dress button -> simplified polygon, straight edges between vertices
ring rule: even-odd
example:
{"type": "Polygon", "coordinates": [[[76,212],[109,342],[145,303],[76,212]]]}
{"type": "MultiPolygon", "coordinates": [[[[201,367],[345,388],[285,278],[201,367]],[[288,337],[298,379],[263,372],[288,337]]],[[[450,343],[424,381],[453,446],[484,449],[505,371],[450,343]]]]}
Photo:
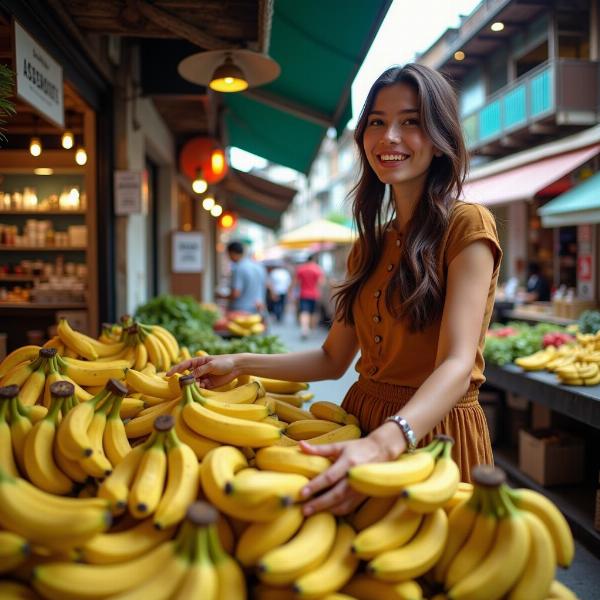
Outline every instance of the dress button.
{"type": "Polygon", "coordinates": [[[375,315],[373,316],[373,320],[375,323],[379,323],[381,321],[381,317],[379,315],[375,315]]]}
{"type": "Polygon", "coordinates": [[[398,239],[396,241],[396,246],[399,247],[401,246],[401,241],[402,240],[398,239]]]}
{"type": "Polygon", "coordinates": [[[382,341],[382,337],[378,335],[375,335],[374,338],[375,343],[380,343],[382,341]]]}
{"type": "Polygon", "coordinates": [[[378,370],[377,367],[374,366],[370,368],[368,372],[370,375],[374,375],[377,371],[378,370]]]}
{"type": "Polygon", "coordinates": [[[395,266],[391,263],[387,265],[387,271],[391,272],[395,266]]]}
{"type": "Polygon", "coordinates": [[[377,298],[379,298],[381,295],[381,290],[376,290],[374,293],[374,297],[377,298]]]}

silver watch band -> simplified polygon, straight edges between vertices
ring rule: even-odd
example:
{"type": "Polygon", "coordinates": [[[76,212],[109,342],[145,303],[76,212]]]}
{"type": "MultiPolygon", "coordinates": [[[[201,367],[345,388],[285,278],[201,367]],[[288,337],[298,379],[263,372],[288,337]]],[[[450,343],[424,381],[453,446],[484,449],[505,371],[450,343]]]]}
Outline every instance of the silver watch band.
{"type": "Polygon", "coordinates": [[[407,451],[412,452],[416,449],[417,445],[416,437],[413,430],[407,421],[402,417],[398,415],[392,415],[385,420],[388,421],[392,421],[398,425],[404,436],[406,440],[407,444],[407,451]]]}

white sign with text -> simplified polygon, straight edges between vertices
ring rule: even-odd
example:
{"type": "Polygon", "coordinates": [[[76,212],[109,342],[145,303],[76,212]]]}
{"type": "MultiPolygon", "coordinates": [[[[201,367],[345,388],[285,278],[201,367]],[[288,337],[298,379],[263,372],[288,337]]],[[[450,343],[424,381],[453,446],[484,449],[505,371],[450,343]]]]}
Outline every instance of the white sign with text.
{"type": "Polygon", "coordinates": [[[201,273],[203,270],[203,234],[198,232],[175,232],[173,235],[172,260],[172,271],[175,273],[201,273]]]}

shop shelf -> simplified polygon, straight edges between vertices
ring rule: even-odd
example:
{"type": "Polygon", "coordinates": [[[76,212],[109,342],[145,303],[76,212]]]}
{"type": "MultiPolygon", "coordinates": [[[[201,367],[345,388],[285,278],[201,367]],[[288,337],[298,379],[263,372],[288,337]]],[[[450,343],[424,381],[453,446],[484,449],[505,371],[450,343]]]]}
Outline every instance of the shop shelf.
{"type": "Polygon", "coordinates": [[[46,281],[48,278],[41,275],[23,274],[9,274],[5,275],[0,275],[0,282],[26,282],[38,280],[42,280],[46,281]]]}
{"type": "Polygon", "coordinates": [[[17,251],[15,252],[24,251],[28,252],[33,251],[79,251],[79,252],[88,250],[86,246],[68,246],[64,247],[50,246],[12,246],[0,245],[0,251],[17,251]]]}
{"type": "Polygon", "coordinates": [[[85,303],[60,303],[52,304],[25,302],[0,302],[0,312],[3,308],[8,309],[40,310],[52,310],[75,309],[85,309],[89,306],[85,303]]]}
{"type": "Polygon", "coordinates": [[[87,211],[83,209],[78,209],[76,210],[48,210],[50,211],[34,210],[29,211],[23,210],[0,210],[0,217],[3,215],[43,216],[70,215],[77,215],[84,216],[87,211]]]}

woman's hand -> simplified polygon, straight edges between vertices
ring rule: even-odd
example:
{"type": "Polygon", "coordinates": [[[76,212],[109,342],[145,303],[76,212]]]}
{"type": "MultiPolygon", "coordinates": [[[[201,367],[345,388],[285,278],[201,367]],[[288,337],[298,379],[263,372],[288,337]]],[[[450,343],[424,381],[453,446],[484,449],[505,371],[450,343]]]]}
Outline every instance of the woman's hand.
{"type": "Polygon", "coordinates": [[[379,432],[380,428],[369,436],[361,439],[331,444],[313,446],[307,441],[300,442],[301,450],[308,454],[324,456],[336,461],[331,467],[311,480],[303,489],[301,493],[302,498],[308,498],[323,490],[328,489],[324,493],[306,503],[302,509],[306,517],[318,511],[329,509],[334,515],[344,515],[350,513],[361,503],[365,496],[353,490],[349,485],[346,476],[349,469],[357,465],[372,462],[382,462],[396,457],[398,453],[392,454],[389,444],[383,442],[378,435],[372,435],[379,432]]]}
{"type": "Polygon", "coordinates": [[[182,373],[188,370],[191,371],[200,387],[209,388],[219,387],[233,380],[239,374],[236,369],[234,355],[219,355],[215,356],[201,356],[188,359],[174,366],[168,371],[167,375],[170,376],[176,373],[182,373]]]}

